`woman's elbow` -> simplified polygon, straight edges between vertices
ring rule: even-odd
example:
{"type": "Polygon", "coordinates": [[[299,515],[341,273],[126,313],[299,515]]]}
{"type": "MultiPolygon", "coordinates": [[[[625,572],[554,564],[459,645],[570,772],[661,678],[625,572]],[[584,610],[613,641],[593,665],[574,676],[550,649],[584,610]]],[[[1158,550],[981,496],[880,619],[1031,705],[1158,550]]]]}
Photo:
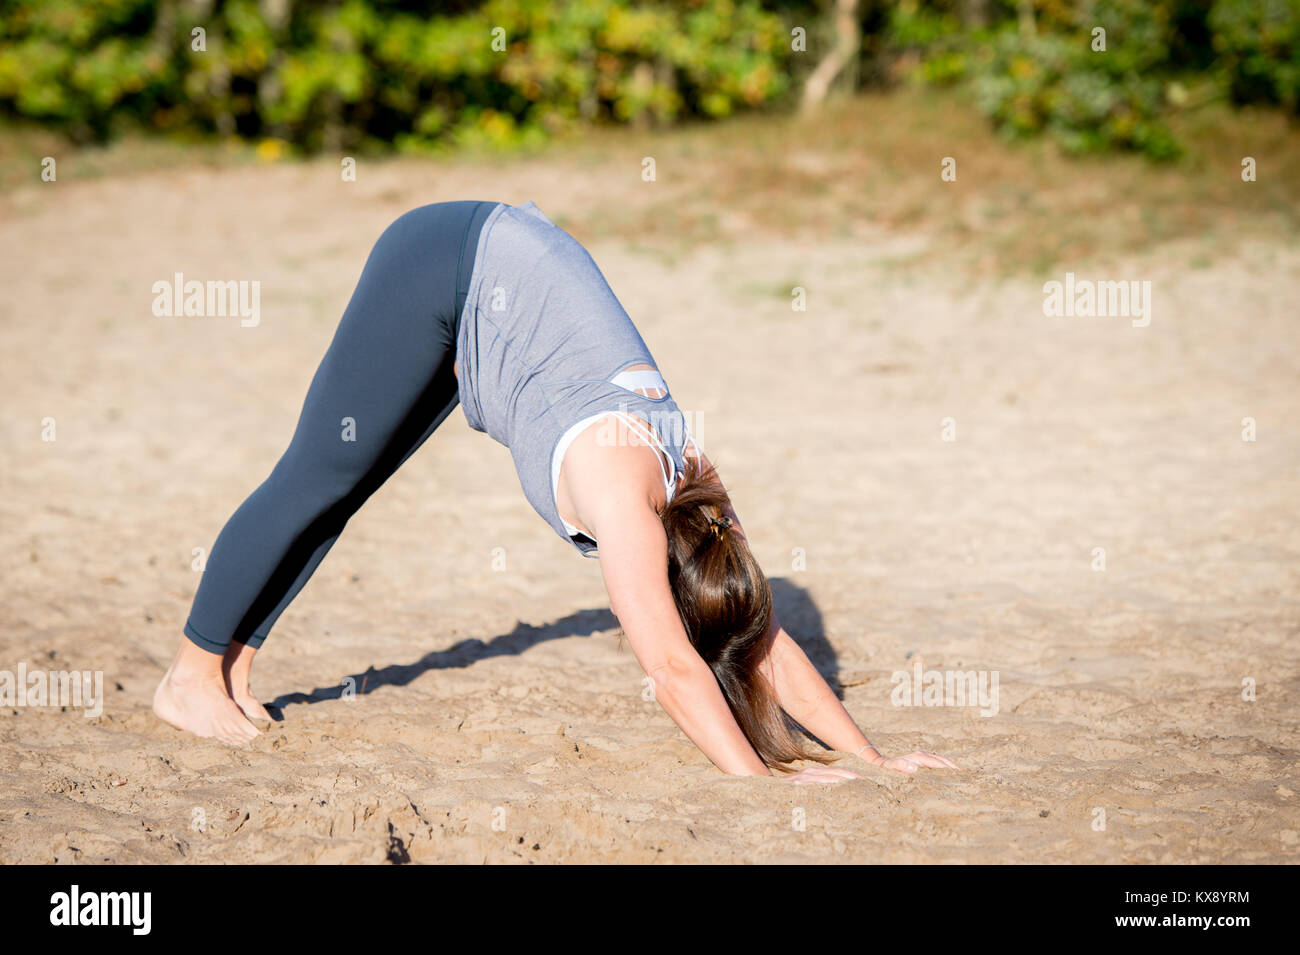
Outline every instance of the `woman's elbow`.
{"type": "Polygon", "coordinates": [[[698,655],[686,656],[674,656],[664,658],[646,669],[646,674],[650,679],[656,693],[667,693],[671,695],[679,692],[684,688],[689,687],[707,673],[711,675],[709,668],[698,655]]]}

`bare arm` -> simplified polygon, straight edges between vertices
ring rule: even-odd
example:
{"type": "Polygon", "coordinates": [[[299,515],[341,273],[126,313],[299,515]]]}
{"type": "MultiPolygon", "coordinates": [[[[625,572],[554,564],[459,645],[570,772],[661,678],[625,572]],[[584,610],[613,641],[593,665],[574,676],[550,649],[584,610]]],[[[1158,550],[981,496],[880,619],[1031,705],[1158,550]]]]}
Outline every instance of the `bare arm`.
{"type": "Polygon", "coordinates": [[[640,666],[651,679],[656,700],[693,743],[722,771],[734,775],[772,775],[736,722],[712,672],[690,643],[675,606],[667,576],[667,542],[662,522],[647,500],[637,499],[635,489],[616,484],[608,488],[590,521],[600,543],[600,566],[609,597],[640,666]]]}
{"type": "MultiPolygon", "coordinates": [[[[805,728],[835,750],[854,753],[875,765],[912,773],[919,765],[958,768],[947,759],[922,752],[913,753],[906,757],[885,758],[870,742],[800,647],[784,630],[773,611],[769,634],[771,644],[767,659],[767,677],[772,683],[781,707],[805,728]]],[[[735,531],[744,532],[734,508],[729,502],[726,509],[735,531]]],[[[700,460],[706,469],[710,466],[707,457],[700,451],[700,460]]]]}
{"type": "Polygon", "coordinates": [[[781,627],[774,613],[771,626],[775,632],[768,658],[771,669],[770,675],[782,708],[808,730],[835,750],[855,753],[873,764],[879,764],[884,758],[867,739],[835,694],[798,645],[781,627]]]}

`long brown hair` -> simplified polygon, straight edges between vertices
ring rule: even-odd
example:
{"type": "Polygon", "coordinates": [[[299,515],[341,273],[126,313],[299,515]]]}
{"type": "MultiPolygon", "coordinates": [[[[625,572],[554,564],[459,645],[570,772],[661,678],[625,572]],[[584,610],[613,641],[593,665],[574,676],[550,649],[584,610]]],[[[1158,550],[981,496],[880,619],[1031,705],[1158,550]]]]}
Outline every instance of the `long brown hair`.
{"type": "Polygon", "coordinates": [[[686,457],[687,466],[673,497],[661,514],[668,541],[668,576],[679,615],[693,647],[711,668],[736,721],[760,757],[769,766],[788,773],[788,764],[797,760],[832,761],[834,757],[809,750],[795,736],[770,683],[759,668],[769,652],[772,614],[772,596],[769,584],[744,538],[730,531],[729,498],[711,466],[704,471],[696,459],[686,457]]]}

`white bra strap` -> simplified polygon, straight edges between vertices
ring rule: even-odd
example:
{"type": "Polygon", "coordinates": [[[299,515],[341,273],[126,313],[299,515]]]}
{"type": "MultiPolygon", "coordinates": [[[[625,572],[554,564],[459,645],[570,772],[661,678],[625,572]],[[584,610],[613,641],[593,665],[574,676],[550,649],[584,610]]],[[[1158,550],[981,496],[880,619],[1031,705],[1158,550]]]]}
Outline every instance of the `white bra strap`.
{"type": "MultiPolygon", "coordinates": [[[[628,412],[614,411],[613,413],[623,419],[627,425],[654,446],[675,466],[671,456],[657,436],[647,430],[645,425],[628,412]]],[[[666,490],[671,493],[672,485],[672,478],[669,474],[662,460],[659,463],[663,476],[666,490]]]]}
{"type": "Polygon", "coordinates": [[[686,442],[695,447],[695,453],[696,461],[700,463],[702,456],[702,452],[694,437],[690,432],[688,426],[686,433],[686,442]]]}

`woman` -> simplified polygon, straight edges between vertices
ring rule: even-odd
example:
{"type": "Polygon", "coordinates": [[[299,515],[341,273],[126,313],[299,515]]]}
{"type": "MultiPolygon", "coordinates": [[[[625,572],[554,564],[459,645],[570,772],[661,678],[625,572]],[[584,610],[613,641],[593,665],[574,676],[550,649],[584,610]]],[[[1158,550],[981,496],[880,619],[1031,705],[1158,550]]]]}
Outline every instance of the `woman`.
{"type": "MultiPolygon", "coordinates": [[[[253,739],[269,714],[248,690],[251,661],[278,617],[306,582],[358,507],[424,442],[459,402],[470,425],[510,447],[524,494],[558,534],[590,558],[598,555],[611,606],[660,703],[681,729],[722,771],[740,775],[770,775],[796,761],[830,762],[794,738],[782,710],[835,750],[852,752],[878,766],[912,773],[920,766],[957,768],[949,760],[923,752],[887,759],[873,748],[773,614],[771,594],[721,482],[694,440],[640,336],[586,250],[530,202],[520,205],[467,201],[425,205],[398,218],[378,239],[325,357],[312,380],[291,444],[268,478],[234,513],[213,545],[176,657],[155,692],[154,712],[177,728],[237,745],[253,739]]],[[[834,782],[857,775],[845,769],[814,766],[785,777],[795,782],[834,782]]]]}

